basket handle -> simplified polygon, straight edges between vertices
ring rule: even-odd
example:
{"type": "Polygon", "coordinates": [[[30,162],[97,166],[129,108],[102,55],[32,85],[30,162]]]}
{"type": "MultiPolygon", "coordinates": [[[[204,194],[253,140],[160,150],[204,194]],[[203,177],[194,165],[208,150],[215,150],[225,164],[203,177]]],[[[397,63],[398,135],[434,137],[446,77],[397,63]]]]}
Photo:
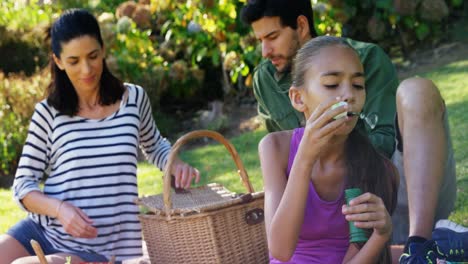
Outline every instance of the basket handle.
{"type": "Polygon", "coordinates": [[[232,144],[227,140],[219,133],[214,131],[208,130],[196,130],[186,134],[179,138],[173,146],[171,151],[166,165],[164,171],[163,196],[164,204],[167,215],[170,215],[170,210],[172,209],[171,192],[171,175],[170,171],[173,163],[181,146],[193,139],[204,137],[208,137],[213,139],[223,144],[231,155],[231,156],[235,163],[237,168],[243,184],[249,193],[253,193],[254,190],[250,181],[248,175],[240,158],[237,152],[232,144]]]}

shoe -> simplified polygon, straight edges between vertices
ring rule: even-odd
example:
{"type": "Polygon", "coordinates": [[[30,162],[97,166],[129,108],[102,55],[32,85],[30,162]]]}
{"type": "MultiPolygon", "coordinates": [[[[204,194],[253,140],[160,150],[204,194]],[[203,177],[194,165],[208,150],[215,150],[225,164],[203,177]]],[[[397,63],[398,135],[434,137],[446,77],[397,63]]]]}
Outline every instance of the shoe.
{"type": "Polygon", "coordinates": [[[439,259],[444,259],[451,262],[461,262],[468,261],[468,228],[462,226],[448,220],[439,220],[436,225],[434,230],[432,234],[432,238],[435,243],[435,250],[437,254],[439,259]]]}
{"type": "Polygon", "coordinates": [[[399,262],[401,264],[437,264],[437,255],[435,251],[435,244],[433,240],[429,240],[423,243],[410,243],[408,246],[408,252],[403,253],[400,257],[399,262]]]}

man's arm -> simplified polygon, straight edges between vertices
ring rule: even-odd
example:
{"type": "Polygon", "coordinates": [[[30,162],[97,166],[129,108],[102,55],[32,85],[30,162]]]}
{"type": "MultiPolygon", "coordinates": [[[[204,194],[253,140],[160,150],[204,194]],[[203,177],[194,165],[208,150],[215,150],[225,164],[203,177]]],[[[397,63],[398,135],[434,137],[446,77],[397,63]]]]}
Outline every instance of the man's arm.
{"type": "Polygon", "coordinates": [[[366,75],[366,90],[367,94],[366,101],[363,111],[366,115],[374,113],[378,115],[378,122],[373,130],[367,123],[364,130],[369,137],[373,145],[389,158],[393,154],[395,145],[395,129],[394,122],[396,111],[396,91],[399,83],[395,68],[390,59],[381,48],[376,45],[360,43],[356,44],[351,43],[357,49],[364,67],[366,75]]]}

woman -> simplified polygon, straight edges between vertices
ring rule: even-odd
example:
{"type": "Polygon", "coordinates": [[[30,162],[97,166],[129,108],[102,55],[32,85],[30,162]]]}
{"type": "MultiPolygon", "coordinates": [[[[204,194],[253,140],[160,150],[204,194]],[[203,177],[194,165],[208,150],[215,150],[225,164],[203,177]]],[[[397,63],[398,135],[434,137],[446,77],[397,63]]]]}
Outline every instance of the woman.
{"type": "Polygon", "coordinates": [[[388,210],[392,211],[396,201],[397,175],[390,162],[377,152],[366,138],[354,129],[358,120],[357,114],[350,115],[346,113],[360,113],[365,101],[365,81],[363,67],[355,50],[339,37],[318,37],[309,41],[298,51],[293,68],[293,84],[289,92],[291,102],[295,109],[303,113],[307,121],[304,128],[268,134],[260,143],[259,150],[265,190],[265,220],[271,263],[387,263],[391,262],[388,244],[392,229],[391,219],[388,210]],[[349,230],[347,221],[354,221],[357,227],[372,230],[368,243],[362,244],[349,243],[349,230]],[[365,193],[352,200],[349,206],[344,205],[344,190],[350,187],[360,187],[365,193]],[[339,102],[346,102],[336,107],[339,102]]]}
{"type": "MultiPolygon", "coordinates": [[[[37,261],[33,251],[30,245],[30,239],[34,239],[40,243],[50,263],[65,263],[66,257],[71,256],[72,263],[108,261],[111,256],[116,256],[117,261],[141,256],[141,229],[137,216],[139,211],[133,200],[138,197],[136,173],[137,165],[137,146],[141,145],[149,161],[162,169],[165,164],[171,149],[170,143],[160,135],[152,116],[148,97],[142,88],[131,84],[124,84],[110,73],[105,62],[105,52],[97,20],[85,10],[74,9],[66,12],[51,26],[50,35],[53,54],[51,63],[52,81],[48,89],[48,98],[36,105],[13,186],[14,196],[20,206],[28,212],[28,218],[21,221],[0,238],[0,263],[29,263],[37,261]],[[38,185],[44,174],[48,175],[42,192],[38,185]]],[[[192,179],[200,180],[197,170],[178,160],[172,170],[177,187],[189,187],[192,179]]]]}

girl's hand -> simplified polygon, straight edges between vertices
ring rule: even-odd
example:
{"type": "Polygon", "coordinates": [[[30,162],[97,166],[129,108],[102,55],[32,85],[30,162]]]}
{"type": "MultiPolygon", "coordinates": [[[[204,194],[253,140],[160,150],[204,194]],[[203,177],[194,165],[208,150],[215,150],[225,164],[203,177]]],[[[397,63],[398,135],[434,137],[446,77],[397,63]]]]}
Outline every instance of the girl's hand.
{"type": "Polygon", "coordinates": [[[347,221],[354,221],[355,226],[360,228],[364,228],[368,229],[373,228],[375,233],[379,234],[378,235],[390,238],[392,227],[391,218],[381,198],[373,194],[368,192],[357,197],[353,199],[349,202],[349,206],[343,204],[342,212],[345,216],[347,221]]]}
{"type": "Polygon", "coordinates": [[[58,208],[57,217],[56,217],[62,225],[65,231],[69,234],[74,237],[83,238],[93,238],[97,237],[97,228],[92,226],[93,221],[79,208],[71,204],[66,202],[62,202],[58,208]]]}
{"type": "Polygon", "coordinates": [[[350,117],[345,117],[337,119],[332,119],[337,115],[346,111],[348,107],[347,105],[338,107],[331,109],[333,105],[341,101],[341,97],[335,97],[337,98],[332,98],[320,104],[314,111],[308,119],[306,123],[304,134],[304,140],[308,146],[314,146],[314,149],[322,150],[325,147],[330,144],[330,139],[335,135],[334,132],[340,128],[350,117]]]}
{"type": "Polygon", "coordinates": [[[186,189],[189,188],[192,181],[195,177],[195,182],[198,183],[200,179],[199,171],[195,168],[194,168],[177,158],[174,162],[173,164],[171,173],[175,178],[175,187],[178,188],[182,188],[186,189]]]}

